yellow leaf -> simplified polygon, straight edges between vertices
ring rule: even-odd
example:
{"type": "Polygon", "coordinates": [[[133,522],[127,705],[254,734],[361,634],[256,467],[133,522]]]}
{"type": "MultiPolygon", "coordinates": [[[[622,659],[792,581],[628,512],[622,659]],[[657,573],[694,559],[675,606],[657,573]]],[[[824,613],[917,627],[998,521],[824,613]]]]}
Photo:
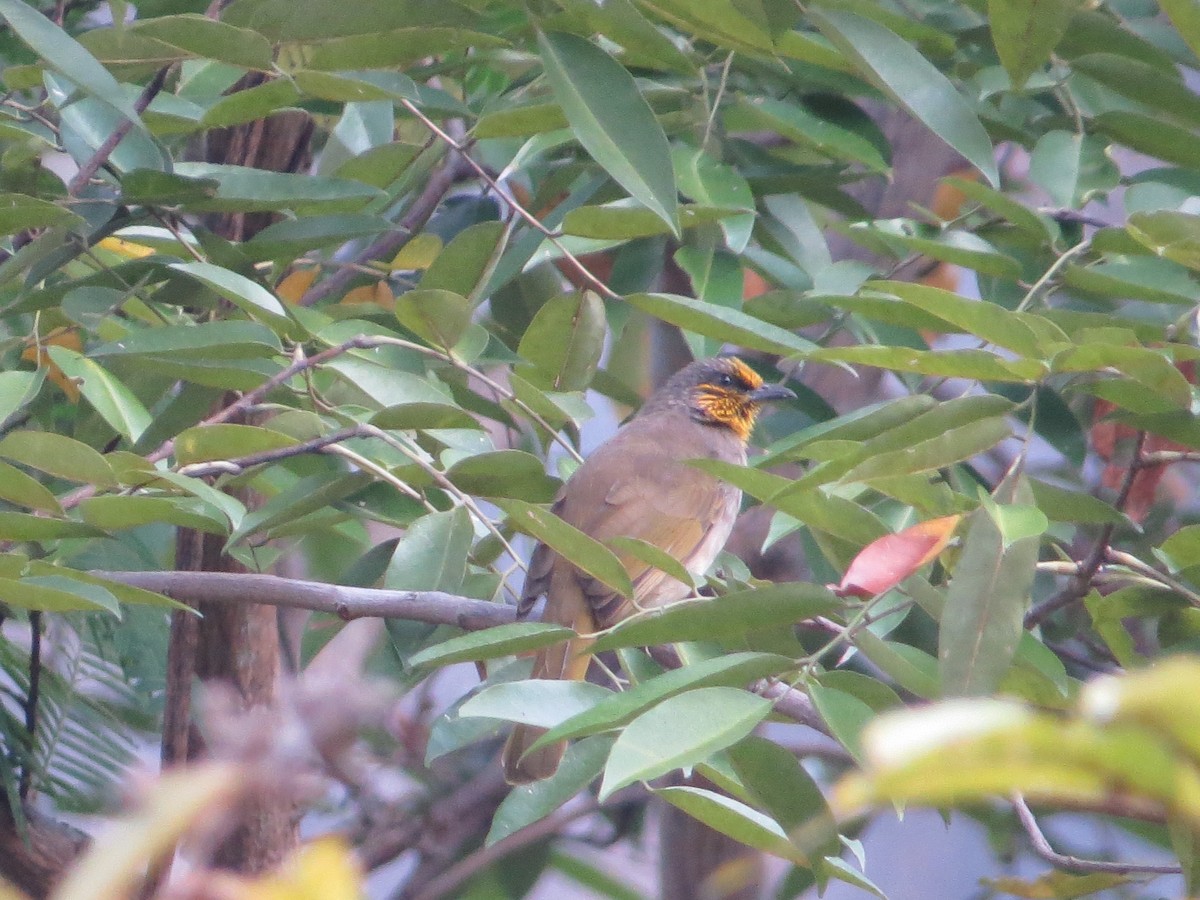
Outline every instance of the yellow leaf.
{"type": "Polygon", "coordinates": [[[364,896],[362,871],[350,848],[341,838],[325,836],[298,849],[283,864],[278,872],[252,882],[246,882],[244,892],[237,900],[359,900],[364,896]]]}
{"type": "Polygon", "coordinates": [[[153,255],[156,251],[149,247],[111,236],[101,240],[97,246],[102,249],[109,251],[128,259],[140,259],[153,255]]]}
{"type": "Polygon", "coordinates": [[[355,288],[346,293],[340,302],[344,304],[375,304],[387,309],[392,309],[395,304],[395,299],[388,284],[382,280],[355,288]]]}
{"type": "Polygon", "coordinates": [[[443,242],[436,234],[423,233],[414,237],[398,252],[389,265],[390,270],[425,270],[430,266],[442,250],[443,242]]]}
{"type": "Polygon", "coordinates": [[[297,304],[315,280],[319,270],[316,267],[298,269],[292,272],[279,282],[276,288],[276,294],[286,303],[293,305],[297,304]]]}

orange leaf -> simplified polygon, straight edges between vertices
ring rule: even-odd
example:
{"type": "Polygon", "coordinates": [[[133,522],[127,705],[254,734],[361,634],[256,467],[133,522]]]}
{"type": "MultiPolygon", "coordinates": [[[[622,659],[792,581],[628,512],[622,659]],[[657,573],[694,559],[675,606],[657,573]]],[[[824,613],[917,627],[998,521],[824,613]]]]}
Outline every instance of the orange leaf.
{"type": "Polygon", "coordinates": [[[875,540],[864,548],[851,563],[841,583],[831,589],[838,595],[864,598],[877,596],[894,587],[935,558],[948,544],[960,520],[961,515],[953,515],[927,521],[875,540]]]}
{"type": "Polygon", "coordinates": [[[21,359],[33,362],[39,367],[47,366],[49,378],[61,388],[71,403],[76,403],[80,398],[80,391],[74,381],[66,377],[59,367],[50,360],[46,347],[51,345],[64,347],[78,352],[83,348],[78,330],[73,327],[56,328],[41,338],[39,343],[30,342],[22,352],[21,359]]]}
{"type": "Polygon", "coordinates": [[[318,273],[317,267],[296,269],[282,279],[276,287],[276,293],[285,303],[293,305],[297,304],[315,280],[318,273]]]}

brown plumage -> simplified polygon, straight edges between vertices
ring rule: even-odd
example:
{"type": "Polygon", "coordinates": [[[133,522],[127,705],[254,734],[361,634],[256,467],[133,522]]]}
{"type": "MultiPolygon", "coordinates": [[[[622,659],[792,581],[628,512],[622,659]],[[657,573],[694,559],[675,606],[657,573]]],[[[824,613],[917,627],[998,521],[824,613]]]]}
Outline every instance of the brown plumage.
{"type": "MultiPolygon", "coordinates": [[[[650,398],[638,414],[587,458],[559,493],[552,511],[566,522],[603,543],[621,535],[643,540],[671,554],[697,579],[705,573],[727,540],[740,504],[740,490],[685,463],[688,459],[709,458],[740,464],[746,461],[746,443],[762,403],[795,395],[784,387],[766,386],[754,371],[732,356],[697,361],[681,370],[650,398]]],[[[690,588],[629,554],[617,553],[633,584],[634,596],[625,598],[575,567],[542,543],[533,552],[517,613],[527,616],[540,596],[547,597],[542,620],[567,626],[584,635],[610,626],[636,611],[686,598],[690,588]]],[[[558,743],[527,753],[545,729],[518,725],[508,740],[502,757],[506,780],[516,785],[548,777],[557,769],[566,743],[558,743]]],[[[589,640],[581,637],[540,651],[534,661],[533,679],[584,679],[590,661],[589,640]]]]}

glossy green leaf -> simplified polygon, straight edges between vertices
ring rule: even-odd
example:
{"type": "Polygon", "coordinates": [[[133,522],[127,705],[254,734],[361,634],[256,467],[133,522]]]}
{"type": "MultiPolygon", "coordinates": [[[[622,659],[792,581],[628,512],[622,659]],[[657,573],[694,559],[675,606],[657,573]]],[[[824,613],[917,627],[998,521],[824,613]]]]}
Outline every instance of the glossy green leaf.
{"type": "Polygon", "coordinates": [[[1189,0],[1160,0],[1159,6],[1175,26],[1180,36],[1196,56],[1200,58],[1200,10],[1189,0]]]}
{"type": "Polygon", "coordinates": [[[1067,30],[1072,14],[1079,5],[1073,0],[989,0],[987,6],[989,23],[995,48],[1015,90],[1023,88],[1030,75],[1045,65],[1054,49],[1067,30]]]}
{"type": "Polygon", "coordinates": [[[604,302],[592,291],[581,291],[552,298],[539,309],[522,337],[518,351],[532,365],[519,367],[517,371],[532,384],[545,390],[558,391],[580,391],[588,387],[600,361],[607,329],[604,302]]]}
{"type": "Polygon", "coordinates": [[[10,417],[36,396],[45,380],[47,370],[43,368],[35,372],[19,371],[0,372],[0,425],[10,417]]]}
{"type": "Polygon", "coordinates": [[[471,303],[466,297],[446,290],[434,289],[419,289],[397,296],[394,312],[399,322],[434,347],[450,349],[456,344],[470,323],[471,303]]]}
{"type": "Polygon", "coordinates": [[[727,687],[708,687],[693,690],[665,699],[630,722],[619,735],[609,756],[599,794],[602,800],[621,788],[638,781],[648,781],[679,768],[691,767],[745,737],[770,713],[771,702],[745,691],[727,687]]]}
{"type": "Polygon", "coordinates": [[[92,360],[65,347],[49,346],[48,352],[51,359],[67,377],[75,383],[82,395],[111,427],[130,442],[136,442],[150,425],[152,420],[151,415],[129,388],[109,372],[92,360]]]}
{"type": "Polygon", "coordinates": [[[1094,79],[1114,91],[1169,116],[1182,124],[1194,127],[1200,124],[1200,98],[1179,78],[1156,67],[1114,54],[1099,52],[1072,60],[1072,69],[1094,79]]]}
{"type": "Polygon", "coordinates": [[[422,277],[419,287],[424,290],[429,289],[451,291],[476,300],[480,299],[479,292],[489,280],[501,254],[505,248],[504,241],[507,229],[503,222],[483,222],[469,227],[454,237],[438,255],[422,277]]]}
{"type": "Polygon", "coordinates": [[[0,443],[0,456],[49,474],[69,480],[102,487],[115,485],[115,477],[111,468],[102,455],[84,443],[56,433],[20,430],[9,433],[0,443]]]}
{"type": "Polygon", "coordinates": [[[812,361],[836,361],[935,376],[990,381],[1027,383],[1039,380],[1046,374],[1046,365],[1038,359],[1008,359],[983,350],[951,350],[925,351],[893,346],[863,345],[864,346],[821,348],[808,354],[812,361]]]}
{"type": "MultiPolygon", "coordinates": [[[[276,78],[243,90],[239,90],[221,98],[207,109],[202,116],[201,123],[208,128],[229,127],[262,118],[273,112],[295,105],[300,101],[300,92],[289,78],[276,78]]],[[[226,202],[236,202],[238,188],[244,185],[233,184],[226,188],[226,202]]],[[[264,198],[255,198],[265,203],[264,198]]]]}
{"type": "Polygon", "coordinates": [[[540,738],[535,746],[551,743],[558,740],[585,736],[614,729],[625,724],[658,702],[691,689],[716,686],[742,687],[758,679],[772,676],[791,668],[793,663],[789,658],[774,654],[735,652],[689,664],[685,667],[664,672],[618,693],[612,694],[585,711],[563,721],[540,738]]]}
{"type": "Polygon", "coordinates": [[[737,800],[724,794],[698,787],[680,786],[656,789],[655,794],[712,829],[749,847],[776,855],[800,865],[806,865],[806,857],[792,846],[780,825],[768,816],[737,800]]]}
{"type": "Polygon", "coordinates": [[[788,625],[816,616],[825,615],[841,607],[841,602],[825,588],[813,584],[789,583],[734,593],[711,599],[686,600],[637,614],[618,624],[598,638],[592,648],[594,652],[632,646],[649,646],[678,641],[716,640],[734,645],[749,632],[788,625]]]}
{"type": "Polygon", "coordinates": [[[462,706],[459,712],[461,716],[494,718],[547,728],[553,727],[561,722],[590,708],[610,695],[610,690],[587,682],[540,680],[528,680],[519,682],[496,684],[485,689],[462,706]]]}
{"type": "Polygon", "coordinates": [[[671,153],[679,191],[700,205],[719,208],[748,210],[746,214],[723,217],[718,221],[731,253],[741,253],[749,242],[755,219],[755,198],[747,181],[737,170],[714,159],[702,150],[678,147],[671,153]]]}
{"type": "Polygon", "coordinates": [[[1048,193],[1055,203],[1064,208],[1079,208],[1095,196],[1117,186],[1121,174],[1108,155],[1109,143],[1094,135],[1083,135],[1063,130],[1048,131],[1038,141],[1030,158],[1030,177],[1048,193]]]}
{"type": "MultiPolygon", "coordinates": [[[[1039,545],[1038,536],[1023,537],[1013,542],[1007,542],[993,511],[985,506],[973,513],[968,522],[961,556],[954,569],[939,632],[939,660],[943,692],[948,696],[981,696],[992,692],[1010,666],[1023,630],[1023,618],[1034,577],[1039,545]]],[[[1031,503],[1034,496],[1022,478],[1015,488],[1001,488],[1012,492],[1009,502],[1031,503]]]]}
{"type": "Polygon", "coordinates": [[[467,559],[474,535],[469,512],[461,506],[446,512],[431,513],[420,518],[410,526],[395,547],[384,578],[384,587],[395,590],[436,590],[454,594],[460,593],[466,575],[467,559]]]}
{"type": "Polygon", "coordinates": [[[233,271],[211,263],[199,262],[171,264],[170,268],[183,273],[204,284],[253,318],[263,319],[272,324],[290,324],[290,318],[280,301],[269,291],[260,284],[233,271]]]}
{"type": "Polygon", "coordinates": [[[744,117],[749,125],[779,133],[834,160],[856,162],[875,172],[882,173],[889,169],[888,149],[886,141],[866,115],[850,104],[845,107],[833,106],[828,110],[834,115],[822,115],[825,111],[817,100],[788,102],[768,97],[755,97],[745,101],[735,116],[735,122],[744,117]]]}
{"type": "Polygon", "coordinates": [[[360,182],[344,179],[265,171],[241,166],[190,162],[175,164],[176,174],[188,177],[215,180],[218,186],[216,195],[208,202],[194,204],[194,209],[219,212],[272,211],[301,208],[319,208],[327,212],[338,210],[349,212],[358,211],[366,202],[382,197],[381,190],[360,182]]]}
{"type": "Polygon", "coordinates": [[[120,611],[117,599],[103,587],[84,583],[62,575],[47,575],[17,579],[0,578],[0,601],[19,609],[64,612],[76,610],[104,610],[120,617],[120,611]]]}
{"type": "Polygon", "coordinates": [[[669,148],[664,132],[627,71],[593,43],[577,36],[563,33],[539,34],[538,44],[546,75],[576,137],[592,157],[632,196],[659,215],[677,236],[679,232],[677,195],[669,148]]]}
{"type": "Polygon", "coordinates": [[[223,423],[219,424],[199,426],[181,432],[175,439],[175,455],[180,465],[217,460],[232,459],[294,446],[298,441],[289,435],[263,427],[223,423]]]}
{"type": "Polygon", "coordinates": [[[1129,148],[1164,161],[1191,168],[1200,168],[1200,148],[1193,140],[1193,131],[1165,122],[1160,118],[1140,113],[1122,110],[1102,112],[1093,119],[1096,129],[1129,148]]]}
{"type": "Polygon", "coordinates": [[[198,14],[159,16],[138,21],[129,31],[141,36],[146,36],[186,51],[194,56],[222,61],[243,68],[269,71],[272,67],[272,47],[262,35],[248,29],[234,27],[226,23],[198,14]]]}
{"type": "Polygon", "coordinates": [[[64,513],[58,500],[51,491],[38,481],[21,470],[6,463],[0,462],[0,498],[18,505],[60,516],[64,513]]]}
{"type": "Polygon", "coordinates": [[[991,142],[975,113],[949,80],[911,45],[883,26],[846,10],[810,10],[810,18],[844,55],[853,61],[859,72],[966,158],[994,188],[1000,184],[991,142]]]}
{"type": "Polygon", "coordinates": [[[852,694],[815,682],[809,682],[807,689],[810,698],[835,739],[839,741],[856,760],[863,761],[862,731],[875,716],[875,711],[862,700],[852,694]]]}
{"type": "Polygon", "coordinates": [[[213,360],[271,356],[281,352],[281,345],[278,337],[269,329],[258,323],[242,321],[215,321],[186,326],[143,328],[129,331],[117,341],[102,345],[91,352],[91,356],[150,355],[209,361],[213,360]]]}
{"type": "Polygon", "coordinates": [[[549,815],[588,787],[601,771],[612,747],[613,737],[597,736],[570,746],[555,773],[547,779],[514,788],[503,800],[493,816],[491,827],[485,840],[486,847],[549,815]]]}
{"type": "Polygon", "coordinates": [[[1182,212],[1165,211],[1136,213],[1129,217],[1127,229],[1133,238],[1157,254],[1194,270],[1200,270],[1200,216],[1182,212]]]}
{"type": "Polygon", "coordinates": [[[408,665],[412,667],[434,668],[461,662],[491,659],[499,657],[530,652],[574,637],[576,632],[563,626],[537,622],[521,622],[498,626],[459,636],[425,649],[409,658],[408,665]]]}
{"type": "MultiPolygon", "coordinates": [[[[583,571],[602,582],[624,597],[633,596],[633,589],[628,573],[614,554],[607,547],[540,507],[516,499],[501,499],[496,502],[505,512],[511,525],[518,530],[528,534],[549,546],[583,571]]],[[[4,449],[0,443],[0,453],[4,449]]]]}
{"type": "Polygon", "coordinates": [[[510,498],[533,503],[551,502],[557,493],[559,482],[547,475],[542,461],[531,454],[517,450],[500,450],[470,456],[455,463],[446,473],[446,477],[464,492],[478,496],[510,498]]]}
{"type": "Polygon", "coordinates": [[[305,64],[308,68],[335,71],[360,68],[385,68],[405,65],[430,56],[461,52],[471,48],[479,49],[501,47],[507,42],[501,37],[457,27],[440,27],[425,25],[420,27],[396,28],[323,40],[302,46],[305,64]]]}
{"type": "Polygon", "coordinates": [[[945,320],[959,330],[1023,356],[1037,356],[1041,353],[1037,336],[1021,316],[985,300],[973,300],[951,291],[927,285],[892,281],[868,282],[868,287],[892,294],[904,302],[945,320]]]}
{"type": "Polygon", "coordinates": [[[188,497],[118,496],[101,496],[86,499],[80,503],[80,512],[84,522],[104,531],[116,531],[159,523],[167,523],[208,533],[224,535],[228,532],[228,522],[216,511],[188,497]]]}
{"type": "Polygon", "coordinates": [[[701,335],[751,349],[787,355],[809,352],[816,346],[806,339],[737,310],[678,295],[657,293],[631,294],[624,299],[631,305],[664,321],[701,335]]]}
{"type": "Polygon", "coordinates": [[[14,234],[25,230],[55,226],[77,229],[84,225],[84,220],[78,215],[63,207],[53,203],[23,194],[11,193],[1,193],[0,198],[0,234],[14,234]]]}
{"type": "Polygon", "coordinates": [[[0,0],[0,13],[14,33],[39,56],[44,63],[70,80],[82,90],[107,104],[141,129],[145,129],[130,99],[110,73],[85,49],[38,9],[20,0],[0,0]]]}
{"type": "Polygon", "coordinates": [[[0,539],[19,542],[30,541],[34,542],[49,541],[66,538],[84,538],[104,536],[104,532],[90,525],[80,522],[25,513],[0,511],[0,539]]]}

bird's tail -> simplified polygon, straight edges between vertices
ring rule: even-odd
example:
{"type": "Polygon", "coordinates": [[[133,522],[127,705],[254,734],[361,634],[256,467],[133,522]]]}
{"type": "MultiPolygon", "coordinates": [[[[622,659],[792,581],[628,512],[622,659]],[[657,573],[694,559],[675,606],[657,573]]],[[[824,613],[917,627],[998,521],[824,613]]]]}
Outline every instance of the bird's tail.
{"type": "MultiPolygon", "coordinates": [[[[530,747],[548,730],[537,726],[517,724],[511,733],[504,747],[502,762],[505,780],[511,785],[523,785],[549,777],[556,772],[567,746],[566,741],[558,741],[529,752],[530,747]]],[[[544,649],[537,654],[531,677],[537,679],[581,680],[585,677],[590,660],[587,648],[590,641],[575,639],[544,649]]]]}

